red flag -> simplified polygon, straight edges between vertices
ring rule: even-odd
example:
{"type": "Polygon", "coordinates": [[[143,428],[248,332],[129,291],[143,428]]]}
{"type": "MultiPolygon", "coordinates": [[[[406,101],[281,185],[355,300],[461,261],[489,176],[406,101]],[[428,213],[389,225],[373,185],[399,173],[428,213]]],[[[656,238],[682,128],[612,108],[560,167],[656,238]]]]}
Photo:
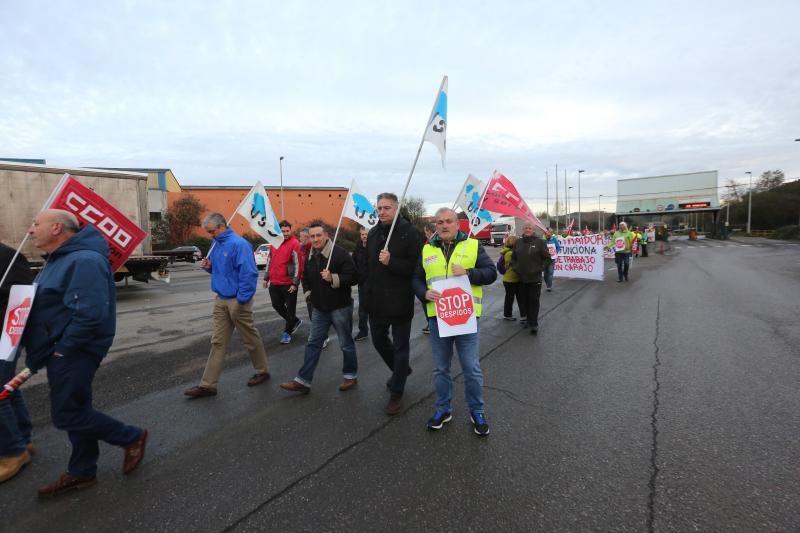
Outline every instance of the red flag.
{"type": "Polygon", "coordinates": [[[110,249],[109,258],[113,272],[120,268],[146,235],[139,227],[100,196],[70,175],[48,208],[66,210],[71,212],[78,218],[80,225],[91,224],[106,238],[110,249]]]}
{"type": "Polygon", "coordinates": [[[495,170],[487,187],[483,202],[481,207],[488,211],[524,219],[531,222],[544,231],[546,228],[536,216],[532,212],[511,181],[499,172],[495,170]]]}

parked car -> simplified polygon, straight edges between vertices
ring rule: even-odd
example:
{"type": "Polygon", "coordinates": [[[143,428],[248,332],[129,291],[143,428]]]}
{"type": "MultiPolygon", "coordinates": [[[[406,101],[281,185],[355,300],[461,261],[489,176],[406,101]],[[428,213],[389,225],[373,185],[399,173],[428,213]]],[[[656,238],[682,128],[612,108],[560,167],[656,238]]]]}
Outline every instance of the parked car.
{"type": "Polygon", "coordinates": [[[270,244],[261,244],[255,249],[254,254],[255,261],[258,269],[263,270],[267,263],[270,251],[270,244]]]}
{"type": "Polygon", "coordinates": [[[161,251],[155,252],[159,254],[159,255],[169,257],[169,262],[173,263],[176,261],[181,261],[194,262],[202,259],[203,255],[199,247],[190,245],[176,247],[171,250],[161,251]]]}

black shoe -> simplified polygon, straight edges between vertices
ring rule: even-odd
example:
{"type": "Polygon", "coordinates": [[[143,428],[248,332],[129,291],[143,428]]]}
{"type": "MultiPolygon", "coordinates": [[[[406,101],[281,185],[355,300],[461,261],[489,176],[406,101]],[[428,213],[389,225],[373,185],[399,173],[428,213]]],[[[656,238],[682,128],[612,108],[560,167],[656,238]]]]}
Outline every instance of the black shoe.
{"type": "Polygon", "coordinates": [[[533,326],[532,328],[531,326],[530,333],[532,335],[537,335],[538,333],[538,326],[533,326]]]}
{"type": "Polygon", "coordinates": [[[625,276],[624,281],[627,282],[629,281],[628,276],[625,276]]]}
{"type": "Polygon", "coordinates": [[[517,319],[515,317],[511,316],[503,316],[504,320],[511,321],[516,321],[517,319]]]}
{"type": "Polygon", "coordinates": [[[368,334],[359,332],[358,334],[354,336],[354,341],[358,341],[365,340],[368,338],[368,334]]]}
{"type": "Polygon", "coordinates": [[[618,282],[623,282],[623,278],[622,280],[621,278],[616,281],[618,282]]]}
{"type": "Polygon", "coordinates": [[[423,329],[422,327],[422,333],[425,334],[430,334],[430,331],[429,326],[426,325],[423,329]]]}
{"type": "Polygon", "coordinates": [[[471,412],[470,417],[473,426],[473,430],[476,435],[481,436],[487,436],[489,433],[489,427],[484,414],[476,412],[471,412]]]}
{"type": "Polygon", "coordinates": [[[442,429],[444,425],[452,420],[452,414],[449,412],[444,412],[437,409],[434,415],[428,420],[427,425],[427,429],[434,431],[442,429]]]}

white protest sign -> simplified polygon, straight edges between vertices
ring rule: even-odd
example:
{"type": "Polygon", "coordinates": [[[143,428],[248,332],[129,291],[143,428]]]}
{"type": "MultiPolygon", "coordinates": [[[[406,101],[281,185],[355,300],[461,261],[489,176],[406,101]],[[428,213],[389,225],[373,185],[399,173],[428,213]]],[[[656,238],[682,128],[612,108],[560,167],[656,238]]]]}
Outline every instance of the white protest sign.
{"type": "Polygon", "coordinates": [[[432,282],[432,289],[441,292],[441,297],[436,303],[438,331],[440,337],[448,337],[457,335],[477,333],[477,321],[472,292],[468,276],[454,276],[432,282]]]}
{"type": "Polygon", "coordinates": [[[24,330],[25,325],[35,296],[36,285],[13,285],[10,290],[8,304],[3,322],[2,335],[0,338],[0,361],[12,361],[14,357],[24,330]]]}
{"type": "Polygon", "coordinates": [[[590,235],[560,239],[561,249],[559,254],[554,260],[554,277],[558,277],[603,280],[604,269],[603,252],[605,240],[601,234],[590,235]]]}

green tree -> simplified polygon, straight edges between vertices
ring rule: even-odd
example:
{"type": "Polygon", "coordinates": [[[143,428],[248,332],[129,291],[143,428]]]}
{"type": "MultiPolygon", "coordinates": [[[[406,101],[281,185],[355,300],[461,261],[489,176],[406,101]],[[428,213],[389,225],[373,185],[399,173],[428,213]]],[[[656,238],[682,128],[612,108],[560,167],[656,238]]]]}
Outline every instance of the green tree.
{"type": "Polygon", "coordinates": [[[192,237],[195,228],[201,225],[200,215],[207,209],[194,195],[186,194],[172,204],[167,210],[166,219],[168,224],[171,244],[178,245],[188,242],[192,237]]]}

